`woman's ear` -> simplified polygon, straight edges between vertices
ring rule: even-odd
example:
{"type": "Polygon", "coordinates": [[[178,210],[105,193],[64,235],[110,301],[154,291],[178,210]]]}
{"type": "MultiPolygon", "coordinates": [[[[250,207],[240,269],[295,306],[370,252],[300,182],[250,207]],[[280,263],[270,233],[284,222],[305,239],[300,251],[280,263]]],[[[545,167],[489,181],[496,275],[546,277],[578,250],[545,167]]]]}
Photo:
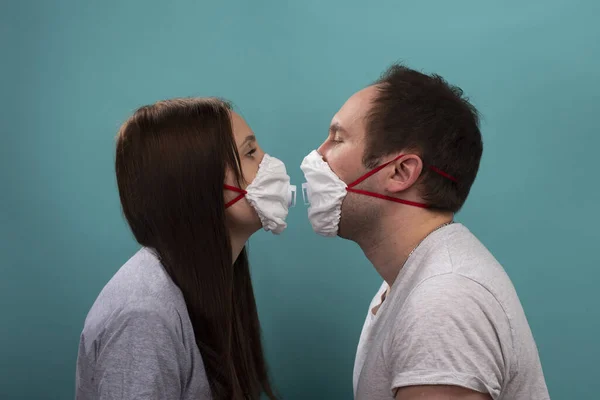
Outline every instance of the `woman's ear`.
{"type": "Polygon", "coordinates": [[[423,162],[419,156],[412,154],[408,154],[390,164],[390,169],[389,174],[386,180],[386,189],[392,193],[396,193],[404,191],[412,187],[419,178],[423,168],[423,162]]]}

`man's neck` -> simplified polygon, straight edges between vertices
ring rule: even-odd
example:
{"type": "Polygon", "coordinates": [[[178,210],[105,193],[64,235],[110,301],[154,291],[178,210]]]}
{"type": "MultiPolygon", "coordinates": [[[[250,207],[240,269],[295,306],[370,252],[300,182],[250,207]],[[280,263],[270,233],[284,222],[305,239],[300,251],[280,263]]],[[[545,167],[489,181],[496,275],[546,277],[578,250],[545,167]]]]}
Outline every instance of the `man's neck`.
{"type": "Polygon", "coordinates": [[[419,209],[404,215],[399,215],[395,218],[382,218],[376,228],[356,241],[377,271],[387,283],[391,287],[410,254],[428,235],[438,228],[452,221],[454,214],[428,211],[419,209]]]}

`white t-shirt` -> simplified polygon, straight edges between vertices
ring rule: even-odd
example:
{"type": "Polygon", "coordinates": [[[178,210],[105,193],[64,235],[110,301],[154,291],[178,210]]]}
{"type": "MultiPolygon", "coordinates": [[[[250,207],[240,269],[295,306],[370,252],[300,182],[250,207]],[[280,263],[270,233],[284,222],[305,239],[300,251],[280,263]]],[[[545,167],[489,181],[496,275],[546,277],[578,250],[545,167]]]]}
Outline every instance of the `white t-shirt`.
{"type": "Polygon", "coordinates": [[[392,400],[397,389],[405,386],[441,384],[459,386],[490,394],[493,399],[514,400],[545,400],[549,397],[536,345],[516,291],[503,268],[470,231],[462,225],[456,223],[435,231],[421,243],[407,261],[375,316],[371,310],[381,302],[381,298],[388,286],[384,283],[371,303],[358,346],[354,370],[354,393],[357,400],[392,400]]]}

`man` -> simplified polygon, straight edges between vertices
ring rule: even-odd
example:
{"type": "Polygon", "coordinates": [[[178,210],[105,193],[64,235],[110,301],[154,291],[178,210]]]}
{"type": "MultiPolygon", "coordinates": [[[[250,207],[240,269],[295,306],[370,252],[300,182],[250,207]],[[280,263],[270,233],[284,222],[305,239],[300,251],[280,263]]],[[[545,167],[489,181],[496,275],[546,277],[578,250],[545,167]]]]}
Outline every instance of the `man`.
{"type": "Polygon", "coordinates": [[[450,85],[437,75],[429,76],[395,64],[375,84],[354,94],[333,118],[328,137],[318,150],[307,156],[302,165],[307,181],[307,192],[311,206],[309,216],[314,229],[325,236],[339,235],[358,244],[384,281],[370,306],[357,349],[354,373],[354,398],[361,400],[398,399],[489,399],[526,400],[549,399],[536,345],[515,289],[503,268],[467,228],[452,219],[463,205],[477,174],[482,152],[482,142],[476,109],[463,97],[460,89],[450,85]]]}

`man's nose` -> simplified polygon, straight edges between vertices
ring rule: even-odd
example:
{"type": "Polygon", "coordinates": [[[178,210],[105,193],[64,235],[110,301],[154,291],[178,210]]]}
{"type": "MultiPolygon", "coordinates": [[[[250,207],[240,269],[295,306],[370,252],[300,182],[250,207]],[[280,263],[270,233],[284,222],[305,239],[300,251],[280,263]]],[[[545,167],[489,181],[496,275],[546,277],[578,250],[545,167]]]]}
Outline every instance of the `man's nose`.
{"type": "Polygon", "coordinates": [[[326,142],[323,142],[319,148],[318,147],[317,151],[322,157],[325,162],[327,162],[326,155],[326,142]]]}

